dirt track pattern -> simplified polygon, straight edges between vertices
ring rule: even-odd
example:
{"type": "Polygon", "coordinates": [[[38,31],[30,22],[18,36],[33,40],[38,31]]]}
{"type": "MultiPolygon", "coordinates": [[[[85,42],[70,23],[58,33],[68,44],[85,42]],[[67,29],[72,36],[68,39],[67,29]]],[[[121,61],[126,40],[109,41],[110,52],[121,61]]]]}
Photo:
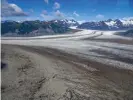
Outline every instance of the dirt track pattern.
{"type": "Polygon", "coordinates": [[[86,30],[82,30],[73,34],[57,35],[49,36],[27,37],[2,37],[2,61],[1,65],[2,73],[2,100],[133,100],[133,42],[133,38],[129,37],[117,36],[115,31],[106,31],[86,30]]]}
{"type": "Polygon", "coordinates": [[[132,100],[133,98],[133,94],[132,96],[133,90],[133,74],[132,70],[127,70],[115,68],[108,65],[106,65],[93,61],[74,55],[58,50],[44,47],[24,46],[2,45],[2,61],[6,66],[2,68],[2,100],[105,100],[103,99],[112,100],[132,100]]]}
{"type": "Polygon", "coordinates": [[[108,65],[122,69],[126,69],[133,70],[133,62],[132,64],[133,58],[133,38],[131,37],[125,37],[117,35],[116,36],[116,31],[105,31],[87,30],[82,30],[73,34],[55,35],[46,36],[30,37],[2,37],[2,43],[5,44],[22,45],[29,46],[46,47],[55,49],[79,56],[82,58],[84,57],[90,60],[91,60],[108,65]]]}

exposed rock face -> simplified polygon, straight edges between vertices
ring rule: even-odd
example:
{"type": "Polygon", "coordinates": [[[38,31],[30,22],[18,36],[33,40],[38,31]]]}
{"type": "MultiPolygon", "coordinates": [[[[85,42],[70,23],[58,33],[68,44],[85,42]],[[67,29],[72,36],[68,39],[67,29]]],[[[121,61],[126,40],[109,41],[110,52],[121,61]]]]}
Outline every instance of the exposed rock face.
{"type": "Polygon", "coordinates": [[[133,27],[133,19],[127,20],[121,20],[117,19],[115,20],[109,19],[105,21],[93,22],[87,22],[82,24],[78,26],[78,28],[87,29],[102,30],[119,30],[132,29],[133,27]]]}
{"type": "MultiPolygon", "coordinates": [[[[59,21],[55,22],[55,20],[46,22],[45,21],[41,21],[37,20],[35,21],[26,21],[22,22],[18,23],[20,22],[10,21],[6,21],[2,22],[2,35],[8,35],[6,36],[11,35],[9,36],[23,35],[27,36],[28,35],[34,36],[35,35],[36,37],[36,34],[40,34],[41,33],[42,35],[49,34],[64,33],[70,30],[69,27],[70,26],[72,25],[70,22],[69,24],[63,21],[59,21]]],[[[73,22],[73,25],[75,24],[77,24],[73,22]]]]}

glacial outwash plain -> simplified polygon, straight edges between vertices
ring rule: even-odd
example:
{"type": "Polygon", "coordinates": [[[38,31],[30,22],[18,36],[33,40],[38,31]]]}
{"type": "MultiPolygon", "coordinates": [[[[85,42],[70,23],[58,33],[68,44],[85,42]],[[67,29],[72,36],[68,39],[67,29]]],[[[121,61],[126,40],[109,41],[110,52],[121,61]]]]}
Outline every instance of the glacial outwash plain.
{"type": "Polygon", "coordinates": [[[49,35],[32,37],[1,37],[2,49],[2,57],[1,68],[2,84],[1,88],[2,92],[2,100],[132,100],[133,98],[133,37],[125,36],[118,34],[124,31],[105,31],[91,30],[81,29],[81,30],[72,34],[53,35],[49,35]]]}

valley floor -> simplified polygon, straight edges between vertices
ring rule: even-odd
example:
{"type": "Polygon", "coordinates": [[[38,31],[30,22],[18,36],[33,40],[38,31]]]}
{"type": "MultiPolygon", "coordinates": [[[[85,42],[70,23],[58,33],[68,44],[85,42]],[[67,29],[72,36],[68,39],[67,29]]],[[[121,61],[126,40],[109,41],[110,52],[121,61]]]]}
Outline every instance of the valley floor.
{"type": "Polygon", "coordinates": [[[80,31],[72,36],[67,35],[55,37],[49,37],[27,38],[29,39],[22,38],[18,39],[10,38],[6,38],[2,39],[2,68],[1,72],[2,80],[2,87],[1,85],[2,93],[2,100],[63,100],[122,100],[132,100],[133,98],[133,52],[133,38],[127,38],[119,36],[116,36],[112,34],[107,34],[107,35],[101,32],[85,30],[81,33],[80,31]]]}

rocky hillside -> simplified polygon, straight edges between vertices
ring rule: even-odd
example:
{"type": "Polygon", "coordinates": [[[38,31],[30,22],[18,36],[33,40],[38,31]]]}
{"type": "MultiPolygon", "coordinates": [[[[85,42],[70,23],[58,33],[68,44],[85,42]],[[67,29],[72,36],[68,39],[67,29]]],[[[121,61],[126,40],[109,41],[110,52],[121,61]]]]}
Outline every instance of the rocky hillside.
{"type": "Polygon", "coordinates": [[[130,30],[129,30],[125,32],[118,32],[117,35],[120,35],[126,37],[133,37],[133,29],[132,29],[130,30]]]}
{"type": "Polygon", "coordinates": [[[117,20],[108,19],[108,20],[96,22],[86,22],[78,26],[78,28],[84,29],[88,29],[101,30],[124,30],[127,29],[125,30],[132,29],[133,27],[133,19],[128,20],[124,20],[116,19],[117,20]]]}
{"type": "Polygon", "coordinates": [[[64,20],[54,20],[46,22],[47,21],[41,21],[37,20],[35,21],[26,21],[22,22],[8,21],[3,21],[1,24],[1,32],[2,36],[14,36],[18,35],[17,36],[21,35],[22,37],[22,35],[25,36],[32,36],[43,35],[48,34],[46,35],[51,34],[64,33],[70,31],[70,30],[69,26],[76,25],[77,23],[73,21],[75,20],[67,21],[69,20],[62,21],[64,20]]]}
{"type": "Polygon", "coordinates": [[[2,21],[1,24],[1,32],[2,36],[34,36],[45,35],[60,34],[69,32],[72,30],[68,27],[76,26],[77,28],[84,29],[101,30],[128,30],[133,29],[133,19],[127,20],[122,20],[118,19],[114,20],[110,19],[104,21],[94,22],[87,22],[80,24],[76,21],[72,19],[73,20],[69,20],[65,19],[63,20],[59,20],[43,21],[38,21],[40,20],[32,21],[17,22],[15,21],[2,21]]]}

